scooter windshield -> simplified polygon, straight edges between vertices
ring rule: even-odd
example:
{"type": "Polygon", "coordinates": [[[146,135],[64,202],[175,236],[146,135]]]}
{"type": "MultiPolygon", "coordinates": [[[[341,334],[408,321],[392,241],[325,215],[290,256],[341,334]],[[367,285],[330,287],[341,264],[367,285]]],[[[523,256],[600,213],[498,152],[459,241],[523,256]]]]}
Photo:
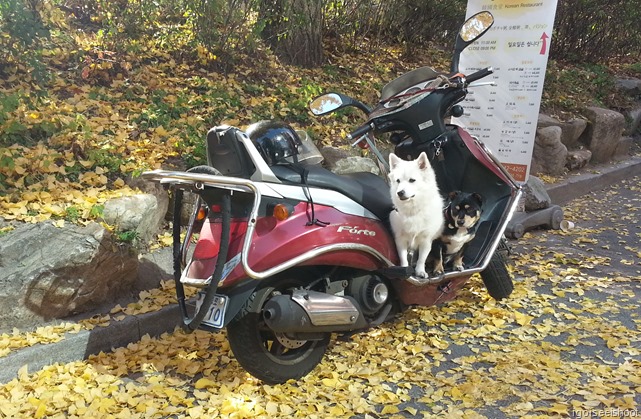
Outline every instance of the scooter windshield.
{"type": "Polygon", "coordinates": [[[400,76],[387,84],[382,88],[380,101],[382,102],[387,100],[402,93],[403,91],[411,88],[422,82],[425,82],[436,78],[442,74],[429,67],[425,66],[411,71],[400,76]]]}

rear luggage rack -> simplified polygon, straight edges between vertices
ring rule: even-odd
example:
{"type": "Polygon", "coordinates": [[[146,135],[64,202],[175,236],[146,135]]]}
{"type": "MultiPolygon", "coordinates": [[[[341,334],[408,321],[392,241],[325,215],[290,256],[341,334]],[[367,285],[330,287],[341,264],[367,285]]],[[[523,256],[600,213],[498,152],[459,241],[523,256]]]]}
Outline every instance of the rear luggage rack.
{"type": "MultiPolygon", "coordinates": [[[[144,179],[155,181],[161,184],[170,185],[180,189],[186,189],[198,191],[208,187],[218,188],[254,194],[254,200],[248,217],[247,226],[241,252],[241,263],[244,271],[251,278],[259,280],[269,277],[307,261],[327,253],[339,251],[361,251],[369,254],[377,259],[387,266],[393,266],[393,263],[377,250],[364,244],[348,242],[344,243],[336,243],[317,247],[288,260],[278,265],[259,272],[253,270],[249,265],[248,259],[253,237],[262,196],[260,189],[262,184],[247,179],[214,175],[175,171],[155,170],[142,173],[144,179]]],[[[230,262],[225,259],[225,263],[230,262]]]]}

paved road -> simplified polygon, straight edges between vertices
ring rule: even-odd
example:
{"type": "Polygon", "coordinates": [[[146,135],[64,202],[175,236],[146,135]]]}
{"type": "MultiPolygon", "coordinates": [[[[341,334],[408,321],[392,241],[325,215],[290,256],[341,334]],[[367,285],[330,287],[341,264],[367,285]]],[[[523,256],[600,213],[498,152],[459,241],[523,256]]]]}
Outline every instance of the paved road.
{"type": "Polygon", "coordinates": [[[471,418],[584,417],[588,415],[641,414],[641,323],[641,244],[639,181],[638,177],[609,189],[589,194],[563,207],[567,218],[577,226],[569,231],[533,231],[512,245],[516,290],[510,298],[499,303],[488,297],[479,278],[474,278],[456,300],[439,307],[413,309],[389,323],[344,342],[335,341],[323,363],[302,381],[278,386],[264,386],[239,369],[222,333],[167,334],[158,339],[147,338],[111,353],[92,357],[87,361],[56,365],[32,372],[22,371],[19,379],[0,387],[0,416],[19,417],[263,417],[467,417],[471,418]]]}
{"type": "MultiPolygon", "coordinates": [[[[490,338],[467,339],[465,347],[455,348],[464,354],[470,347],[480,346],[480,352],[469,358],[473,367],[463,374],[467,382],[481,370],[487,393],[493,393],[484,407],[473,409],[475,413],[491,417],[558,414],[577,417],[588,413],[614,416],[618,413],[641,416],[641,278],[641,213],[640,178],[632,178],[605,190],[590,193],[564,206],[565,218],[576,225],[569,231],[533,231],[517,242],[512,242],[516,292],[508,302],[497,304],[499,320],[507,313],[501,309],[513,310],[514,320],[523,326],[503,325],[490,338]],[[505,397],[495,397],[503,389],[505,397]]],[[[446,376],[461,370],[450,358],[445,364],[446,376]]],[[[477,305],[464,319],[473,321],[480,313],[477,305]]],[[[496,309],[489,302],[482,308],[483,314],[496,309]]]]}

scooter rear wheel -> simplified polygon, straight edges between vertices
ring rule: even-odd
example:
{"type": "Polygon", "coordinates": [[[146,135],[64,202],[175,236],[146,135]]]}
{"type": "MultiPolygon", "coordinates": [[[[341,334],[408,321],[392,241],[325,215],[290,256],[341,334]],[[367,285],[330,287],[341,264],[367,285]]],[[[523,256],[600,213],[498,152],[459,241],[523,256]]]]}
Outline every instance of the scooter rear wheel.
{"type": "Polygon", "coordinates": [[[498,300],[508,297],[513,291],[514,287],[512,279],[506,265],[504,253],[498,249],[492,256],[487,268],[481,272],[481,276],[487,290],[491,297],[498,300]]]}
{"type": "Polygon", "coordinates": [[[235,357],[241,366],[252,375],[268,384],[278,384],[283,383],[290,379],[298,379],[306,375],[320,363],[325,353],[331,337],[330,333],[324,333],[320,339],[306,340],[291,339],[283,334],[277,334],[266,325],[262,315],[262,309],[271,296],[286,293],[303,286],[304,282],[290,274],[267,279],[253,294],[233,320],[227,325],[227,333],[230,346],[235,357]]]}

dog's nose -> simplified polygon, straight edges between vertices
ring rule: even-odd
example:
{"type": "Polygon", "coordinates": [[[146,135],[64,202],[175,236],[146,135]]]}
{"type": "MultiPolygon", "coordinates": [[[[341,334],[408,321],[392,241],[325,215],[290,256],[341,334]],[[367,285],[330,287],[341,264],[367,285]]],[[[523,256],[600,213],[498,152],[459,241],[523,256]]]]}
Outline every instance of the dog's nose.
{"type": "Polygon", "coordinates": [[[404,200],[408,198],[405,191],[404,190],[400,190],[396,192],[398,196],[401,200],[404,200]]]}

